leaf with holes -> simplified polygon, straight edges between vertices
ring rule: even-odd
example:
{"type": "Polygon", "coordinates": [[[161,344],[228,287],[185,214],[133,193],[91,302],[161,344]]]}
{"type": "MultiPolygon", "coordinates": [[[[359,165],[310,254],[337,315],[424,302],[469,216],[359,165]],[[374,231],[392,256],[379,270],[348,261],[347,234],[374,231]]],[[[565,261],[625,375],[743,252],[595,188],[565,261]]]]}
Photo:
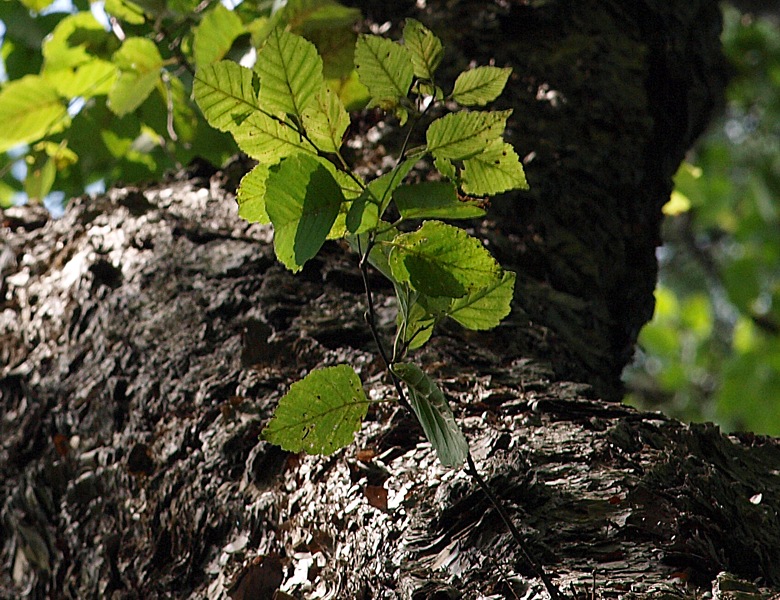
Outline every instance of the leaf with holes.
{"type": "Polygon", "coordinates": [[[289,391],[280,401],[273,418],[263,432],[264,439],[280,446],[287,451],[329,455],[351,443],[366,414],[369,402],[362,387],[361,380],[349,365],[339,365],[315,370],[291,386],[289,391]]]}
{"type": "Polygon", "coordinates": [[[407,384],[410,396],[409,400],[427,438],[435,450],[442,465],[451,468],[460,468],[465,461],[469,451],[469,445],[456,421],[446,398],[435,382],[416,365],[409,363],[398,363],[392,367],[394,372],[407,384]]]}
{"type": "Polygon", "coordinates": [[[426,132],[428,150],[437,159],[463,160],[483,152],[488,145],[495,140],[500,138],[505,128],[506,122],[512,110],[493,112],[481,111],[452,113],[433,121],[426,132]]]}
{"type": "Polygon", "coordinates": [[[505,191],[517,189],[529,189],[523,167],[518,156],[511,145],[501,140],[495,140],[483,152],[464,161],[461,176],[463,190],[469,194],[484,195],[494,195],[505,191]]]}

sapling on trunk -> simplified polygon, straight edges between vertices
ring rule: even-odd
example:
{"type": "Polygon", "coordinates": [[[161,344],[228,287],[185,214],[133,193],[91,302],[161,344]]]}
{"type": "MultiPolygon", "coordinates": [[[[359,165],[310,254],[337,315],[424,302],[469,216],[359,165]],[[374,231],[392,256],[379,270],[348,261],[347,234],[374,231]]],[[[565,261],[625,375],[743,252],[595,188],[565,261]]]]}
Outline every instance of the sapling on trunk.
{"type": "MultiPolygon", "coordinates": [[[[195,74],[194,97],[212,127],[231,133],[242,150],[259,163],[242,180],[237,193],[239,215],[250,221],[273,224],[276,257],[292,272],[300,271],[328,239],[345,239],[357,255],[365,287],[368,324],[400,403],[415,414],[440,461],[447,468],[466,468],[494,504],[522,549],[523,540],[507,515],[476,470],[467,442],[440,387],[409,355],[426,344],[439,323],[448,318],[471,330],[494,329],[510,312],[516,275],[502,268],[478,238],[444,221],[483,217],[486,197],[527,186],[522,164],[512,146],[502,138],[510,110],[492,111],[480,109],[500,96],[512,69],[493,66],[475,67],[458,75],[452,90],[442,90],[435,76],[444,51],[441,41],[421,23],[407,19],[401,43],[377,35],[360,35],[354,51],[355,68],[366,104],[395,116],[408,133],[392,170],[366,182],[340,153],[350,120],[340,95],[323,75],[323,62],[314,44],[279,25],[270,31],[253,70],[225,60],[199,69],[195,74]],[[368,268],[375,268],[393,284],[397,298],[397,332],[389,350],[376,326],[368,268]],[[431,159],[438,176],[422,182],[407,183],[408,175],[422,159],[431,159]],[[422,144],[411,148],[410,141],[429,121],[422,144]]],[[[265,439],[291,452],[330,454],[351,443],[370,406],[357,372],[348,364],[317,369],[291,385],[262,434],[265,439]]],[[[542,579],[553,598],[558,593],[541,567],[523,549],[522,554],[542,579]]]]}

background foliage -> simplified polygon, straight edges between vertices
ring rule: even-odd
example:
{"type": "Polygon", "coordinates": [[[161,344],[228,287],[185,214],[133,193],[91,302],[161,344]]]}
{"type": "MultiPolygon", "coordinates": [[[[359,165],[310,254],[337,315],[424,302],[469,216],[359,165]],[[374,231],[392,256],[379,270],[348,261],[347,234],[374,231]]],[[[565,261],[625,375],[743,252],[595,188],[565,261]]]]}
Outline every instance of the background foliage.
{"type": "Polygon", "coordinates": [[[780,201],[780,28],[776,17],[754,17],[726,5],[723,43],[733,69],[725,114],[712,126],[677,174],[675,193],[666,208],[665,244],[660,250],[661,276],[656,295],[657,305],[654,320],[642,330],[636,364],[625,372],[632,402],[685,419],[716,421],[726,429],[780,435],[780,201]]]}
{"type": "MultiPolygon", "coordinates": [[[[238,149],[230,136],[209,126],[191,99],[194,70],[224,59],[251,60],[253,51],[281,19],[290,23],[293,31],[313,40],[324,61],[324,75],[349,109],[366,100],[353,69],[354,25],[360,13],[327,0],[245,0],[232,10],[213,0],[108,0],[91,4],[86,0],[52,4],[49,0],[0,0],[2,82],[0,97],[0,208],[25,199],[57,201],[118,182],[158,179],[167,169],[180,167],[199,155],[219,165],[238,149]]],[[[734,70],[726,113],[711,129],[676,177],[677,191],[667,208],[666,243],[659,253],[662,271],[655,319],[642,331],[636,363],[625,372],[630,401],[686,419],[715,420],[726,428],[780,434],[780,222],[777,198],[780,193],[780,36],[777,20],[751,17],[726,6],[723,41],[734,70]]]]}

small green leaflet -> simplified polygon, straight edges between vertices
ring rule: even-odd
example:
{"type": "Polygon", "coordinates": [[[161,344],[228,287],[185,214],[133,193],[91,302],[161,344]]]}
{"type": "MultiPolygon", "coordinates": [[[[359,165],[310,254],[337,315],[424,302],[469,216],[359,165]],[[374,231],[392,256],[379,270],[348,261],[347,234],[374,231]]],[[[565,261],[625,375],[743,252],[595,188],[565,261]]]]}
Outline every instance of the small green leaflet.
{"type": "Polygon", "coordinates": [[[464,297],[455,299],[447,311],[447,315],[467,329],[476,330],[487,330],[495,327],[511,312],[511,302],[513,297],[516,274],[510,271],[505,271],[502,276],[487,286],[475,291],[464,297]]]}
{"type": "Polygon", "coordinates": [[[325,241],[335,221],[344,198],[341,188],[328,170],[313,156],[300,154],[285,159],[278,168],[270,172],[266,182],[266,210],[274,227],[274,245],[277,257],[287,268],[294,272],[300,271],[305,262],[315,256],[325,241]]]}
{"type": "Polygon", "coordinates": [[[237,37],[244,33],[245,29],[240,17],[235,12],[230,10],[220,3],[216,3],[211,9],[206,12],[201,21],[194,30],[193,53],[196,67],[200,68],[213,63],[225,57],[237,37]]]}
{"type": "Polygon", "coordinates": [[[245,153],[262,163],[273,165],[283,158],[298,153],[305,153],[316,155],[316,149],[296,131],[292,125],[280,118],[274,118],[260,111],[251,113],[240,125],[232,130],[236,142],[245,153]]]}
{"type": "Polygon", "coordinates": [[[501,68],[491,66],[480,66],[464,72],[457,77],[452,95],[455,101],[464,106],[483,106],[497,98],[502,93],[512,71],[511,67],[501,68]]]}
{"type": "Polygon", "coordinates": [[[312,104],[302,113],[302,122],[308,136],[321,152],[334,153],[339,151],[345,133],[350,124],[350,119],[337,94],[333,93],[324,83],[312,104]]]}
{"type": "Polygon", "coordinates": [[[411,363],[397,363],[391,368],[408,386],[411,404],[427,438],[430,442],[443,466],[450,468],[460,468],[465,461],[469,451],[469,445],[458,425],[444,395],[433,380],[418,367],[411,363]]]}
{"type": "Polygon", "coordinates": [[[108,106],[117,116],[123,116],[139,107],[154,89],[159,80],[164,62],[155,43],[149,39],[137,37],[126,38],[119,50],[114,53],[113,60],[120,70],[117,79],[108,96],[108,106]]]}
{"type": "Polygon", "coordinates": [[[7,82],[0,91],[0,122],[4,123],[0,131],[0,152],[4,152],[20,144],[35,141],[59,128],[68,124],[67,107],[55,90],[52,84],[39,75],[27,75],[18,80],[7,82]]]}
{"type": "Polygon", "coordinates": [[[255,68],[259,75],[261,83],[259,95],[260,104],[265,111],[272,113],[280,112],[293,115],[300,124],[304,111],[312,102],[324,83],[322,73],[322,61],[314,45],[302,37],[289,32],[282,28],[275,28],[270,34],[264,46],[258,54],[255,68]]]}
{"type": "Polygon", "coordinates": [[[461,175],[461,182],[464,191],[470,194],[483,195],[494,195],[508,190],[519,189],[529,189],[523,167],[518,156],[511,145],[500,140],[495,140],[482,153],[464,161],[464,165],[461,175]]]}
{"type": "Polygon", "coordinates": [[[262,224],[267,224],[271,222],[266,209],[266,182],[270,173],[268,167],[262,164],[258,164],[248,173],[241,180],[236,199],[239,206],[238,215],[242,218],[249,222],[258,222],[262,224]]]}
{"type": "Polygon", "coordinates": [[[500,138],[505,128],[506,121],[513,111],[509,110],[496,112],[482,111],[452,113],[438,119],[431,124],[426,133],[428,149],[436,159],[442,158],[453,160],[461,160],[469,158],[480,153],[493,141],[500,138]]]}
{"type": "Polygon", "coordinates": [[[388,39],[373,35],[364,35],[359,36],[355,49],[355,55],[354,59],[360,80],[368,89],[372,98],[368,106],[378,106],[386,110],[396,107],[401,101],[407,97],[414,75],[411,55],[408,49],[401,45],[388,39]]]}
{"type": "Polygon", "coordinates": [[[415,289],[425,295],[458,298],[489,285],[503,274],[501,268],[479,240],[470,236],[462,229],[437,221],[426,221],[416,232],[401,234],[388,244],[393,247],[388,258],[393,277],[398,282],[407,282],[415,289]]]}
{"type": "Polygon", "coordinates": [[[293,383],[288,392],[280,401],[272,419],[263,431],[264,439],[280,446],[287,451],[329,455],[351,443],[367,412],[369,402],[362,387],[359,377],[349,365],[339,365],[315,370],[299,381],[293,383]]]}
{"type": "Polygon", "coordinates": [[[443,46],[441,40],[419,22],[407,17],[403,33],[404,43],[410,52],[415,76],[421,79],[432,81],[436,70],[443,56],[443,46]]]}
{"type": "Polygon", "coordinates": [[[211,126],[222,131],[232,131],[238,128],[250,114],[260,111],[255,88],[256,77],[253,71],[230,61],[222,61],[199,69],[195,75],[193,87],[193,97],[211,126]]]}
{"type": "Polygon", "coordinates": [[[457,219],[465,219],[484,216],[485,211],[476,200],[469,200],[463,201],[458,198],[457,192],[454,184],[447,182],[424,182],[416,184],[403,186],[396,189],[393,198],[402,217],[406,219],[436,218],[457,219]]]}

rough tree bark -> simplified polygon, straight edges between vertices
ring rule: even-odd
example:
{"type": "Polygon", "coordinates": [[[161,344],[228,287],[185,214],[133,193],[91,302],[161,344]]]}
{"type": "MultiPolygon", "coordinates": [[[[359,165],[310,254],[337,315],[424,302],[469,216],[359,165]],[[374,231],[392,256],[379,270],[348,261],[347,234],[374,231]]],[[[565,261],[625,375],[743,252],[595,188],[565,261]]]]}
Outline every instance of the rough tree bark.
{"type": "MultiPolygon", "coordinates": [[[[75,199],[59,222],[29,207],[4,212],[0,254],[0,474],[0,596],[11,598],[321,598],[532,598],[545,594],[488,502],[464,473],[441,470],[410,416],[384,405],[372,412],[353,446],[329,458],[289,456],[257,438],[288,383],[313,367],[347,361],[358,366],[365,384],[378,397],[392,397],[362,320],[363,298],[355,262],[336,244],[294,277],[274,261],[269,230],[237,219],[232,193],[245,165],[238,161],[221,172],[199,164],[158,185],[116,188],[98,199],[75,199]]],[[[370,20],[398,25],[404,15],[416,16],[445,38],[452,73],[473,61],[513,65],[516,73],[504,102],[514,108],[511,140],[525,157],[531,192],[499,201],[479,232],[506,266],[519,272],[515,313],[498,329],[482,336],[446,328],[418,358],[442,382],[470,439],[478,465],[563,593],[585,597],[698,597],[720,571],[780,588],[780,443],[768,438],[723,435],[712,425],[687,425],[620,406],[620,374],[652,309],[661,208],[669,195],[671,175],[721,99],[724,82],[717,8],[705,0],[485,2],[432,0],[426,3],[361,3],[370,20]]],[[[382,165],[382,145],[355,152],[368,174],[382,165]]],[[[394,319],[392,306],[378,280],[380,316],[388,329],[394,319]]],[[[722,576],[713,592],[722,599],[735,584],[722,576]]],[[[393,144],[392,126],[381,131],[386,147],[393,144]]],[[[757,588],[747,585],[748,598],[760,598],[757,588]]],[[[354,127],[370,127],[370,114],[354,127]]]]}

